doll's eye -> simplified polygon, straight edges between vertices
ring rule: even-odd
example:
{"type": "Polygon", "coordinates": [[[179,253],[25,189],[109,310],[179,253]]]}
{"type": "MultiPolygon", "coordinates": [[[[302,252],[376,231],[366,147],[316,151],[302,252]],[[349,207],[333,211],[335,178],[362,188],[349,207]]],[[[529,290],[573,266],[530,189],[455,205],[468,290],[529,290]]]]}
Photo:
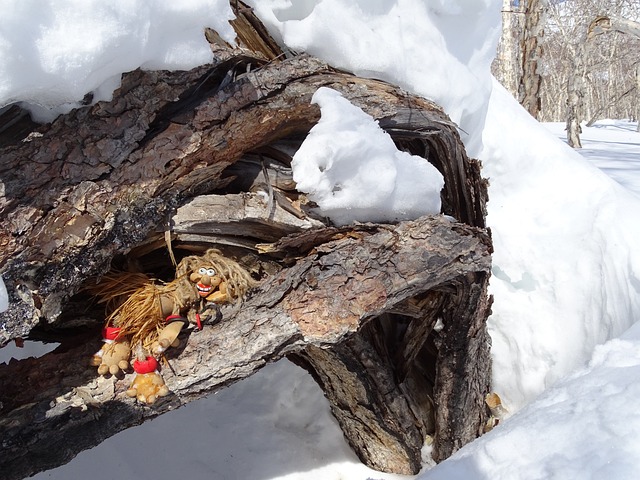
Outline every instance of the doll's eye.
{"type": "Polygon", "coordinates": [[[212,276],[216,275],[216,271],[214,269],[210,268],[211,269],[206,269],[206,274],[211,277],[212,276]]]}
{"type": "Polygon", "coordinates": [[[203,267],[201,267],[200,269],[199,267],[198,273],[201,275],[207,275],[207,269],[203,267]]]}

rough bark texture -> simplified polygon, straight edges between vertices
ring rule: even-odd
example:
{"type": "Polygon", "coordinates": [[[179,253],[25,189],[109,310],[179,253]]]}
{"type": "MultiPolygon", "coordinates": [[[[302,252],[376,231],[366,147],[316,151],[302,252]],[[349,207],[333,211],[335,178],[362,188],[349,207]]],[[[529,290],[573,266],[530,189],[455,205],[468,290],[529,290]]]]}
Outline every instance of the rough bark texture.
{"type": "Polygon", "coordinates": [[[383,470],[415,474],[424,438],[433,437],[435,457],[439,461],[478,435],[487,413],[483,401],[490,382],[489,340],[484,324],[490,308],[487,285],[490,269],[491,241],[484,224],[486,191],[477,162],[467,159],[455,127],[436,105],[384,83],[339,72],[306,55],[271,64],[244,52],[217,46],[215,63],[186,72],[133,72],[125,75],[113,101],[79,109],[27,135],[28,129],[3,129],[0,211],[5,220],[0,227],[0,265],[10,295],[11,309],[0,316],[0,343],[29,335],[63,342],[57,350],[41,358],[0,365],[0,471],[5,478],[20,478],[65,462],[109,436],[246,377],[266,363],[288,355],[308,368],[323,388],[350,444],[367,465],[383,470]],[[98,346],[101,318],[80,291],[92,277],[103,274],[113,261],[145,259],[147,268],[158,269],[170,267],[161,247],[165,230],[170,230],[175,247],[190,250],[209,245],[232,247],[264,279],[241,308],[224,307],[222,323],[188,335],[181,349],[169,353],[163,373],[172,393],[150,408],[138,405],[124,395],[129,379],[101,378],[85,365],[98,346]],[[322,85],[333,88],[378,120],[401,148],[429,160],[444,174],[443,212],[456,220],[433,216],[393,225],[326,226],[290,199],[247,192],[235,177],[258,159],[262,172],[301,142],[320,115],[310,96],[322,85]]]}
{"type": "MultiPolygon", "coordinates": [[[[3,439],[0,466],[6,478],[19,478],[63,463],[85,448],[89,448],[122,429],[133,426],[247,376],[268,362],[296,352],[315,361],[314,368],[350,441],[369,465],[415,472],[419,465],[419,451],[426,434],[434,434],[439,457],[443,458],[475,436],[483,418],[482,395],[470,395],[468,382],[479,382],[477,392],[488,391],[488,343],[484,326],[487,305],[486,283],[470,283],[470,276],[487,276],[490,266],[490,239],[480,230],[434,216],[392,227],[372,225],[318,246],[314,253],[268,279],[239,311],[224,310],[224,322],[190,335],[183,350],[170,354],[164,376],[173,393],[151,408],[139,406],[123,394],[130,379],[100,378],[86,366],[86,360],[98,347],[97,336],[69,339],[62,348],[38,359],[15,361],[0,367],[2,414],[0,418],[3,439]],[[432,396],[420,396],[424,389],[410,388],[410,380],[426,382],[408,374],[396,385],[398,370],[389,367],[390,360],[369,346],[388,337],[372,334],[370,330],[383,328],[383,320],[372,321],[384,312],[409,311],[412,299],[421,297],[431,291],[427,309],[416,306],[414,317],[405,327],[390,318],[384,320],[389,327],[415,333],[417,329],[431,330],[434,325],[432,312],[440,311],[443,316],[431,373],[436,379],[432,396]],[[344,367],[329,381],[328,368],[344,367]],[[423,409],[433,410],[432,400],[437,411],[433,419],[423,409]],[[359,335],[353,335],[364,324],[372,324],[359,335]],[[469,411],[474,411],[478,418],[468,422],[469,411]],[[329,359],[321,363],[325,356],[337,357],[346,361],[329,359]],[[402,389],[407,388],[411,395],[404,396],[402,389]],[[60,438],[68,439],[61,449],[60,438]]],[[[411,342],[425,341],[428,335],[403,335],[402,348],[395,353],[404,368],[427,368],[427,364],[411,361],[421,348],[411,342]]]]}
{"type": "Polygon", "coordinates": [[[540,89],[542,81],[542,77],[538,70],[538,65],[542,55],[542,48],[544,31],[543,26],[545,22],[543,17],[545,6],[545,0],[528,0],[526,3],[525,16],[525,23],[523,31],[523,37],[521,41],[522,61],[522,74],[519,85],[519,102],[533,117],[537,119],[541,108],[540,89]]]}

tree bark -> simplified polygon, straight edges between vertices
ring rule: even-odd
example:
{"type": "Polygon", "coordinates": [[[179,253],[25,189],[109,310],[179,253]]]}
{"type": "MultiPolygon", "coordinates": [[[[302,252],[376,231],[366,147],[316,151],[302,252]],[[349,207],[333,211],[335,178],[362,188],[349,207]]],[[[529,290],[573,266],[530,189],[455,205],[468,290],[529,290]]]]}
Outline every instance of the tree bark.
{"type": "Polygon", "coordinates": [[[478,435],[488,412],[483,402],[490,382],[489,338],[484,325],[491,305],[487,290],[490,267],[491,241],[485,226],[486,185],[477,162],[467,158],[454,126],[436,105],[379,81],[356,78],[305,55],[270,63],[239,49],[216,46],[216,63],[185,72],[133,72],[125,75],[113,101],[79,109],[24,136],[24,130],[4,139],[0,177],[4,186],[0,209],[5,220],[0,227],[0,265],[10,298],[10,310],[0,316],[1,344],[18,337],[45,335],[63,344],[48,356],[0,365],[0,470],[6,478],[20,478],[60,464],[111,435],[244,378],[269,362],[290,354],[309,369],[324,389],[350,444],[366,464],[385,471],[417,473],[423,440],[433,437],[435,459],[441,460],[478,435]],[[333,88],[378,120],[402,149],[429,159],[445,176],[442,213],[454,218],[431,216],[395,225],[326,226],[303,208],[293,208],[292,196],[268,202],[238,186],[235,168],[243,162],[285,162],[291,145],[299,145],[319,117],[319,107],[310,104],[311,95],[322,85],[333,88]],[[171,267],[160,245],[169,231],[175,248],[195,249],[210,245],[232,247],[259,266],[263,280],[241,308],[223,307],[223,322],[189,335],[181,350],[169,353],[163,374],[172,393],[150,408],[138,405],[124,394],[129,379],[101,378],[85,365],[97,346],[102,321],[81,289],[117,260],[145,261],[151,270],[171,267]]]}
{"type": "Polygon", "coordinates": [[[584,94],[584,85],[585,69],[584,64],[586,52],[586,42],[580,42],[576,47],[576,54],[573,60],[573,69],[570,73],[567,83],[567,104],[566,127],[568,144],[574,148],[582,148],[580,137],[581,131],[581,121],[583,120],[584,94]]]}
{"type": "MultiPolygon", "coordinates": [[[[640,38],[640,23],[618,17],[598,16],[588,25],[586,33],[578,43],[574,60],[573,71],[569,78],[567,87],[568,93],[567,134],[568,144],[574,148],[582,148],[580,138],[581,128],[580,124],[584,117],[584,103],[583,99],[584,93],[585,61],[588,55],[589,43],[594,37],[611,31],[616,31],[640,38]]],[[[617,99],[623,98],[627,93],[623,93],[617,99]]]]}
{"type": "MultiPolygon", "coordinates": [[[[357,406],[360,423],[350,431],[341,420],[346,436],[370,466],[414,474],[419,466],[419,451],[427,431],[434,435],[439,460],[476,436],[483,417],[482,394],[489,390],[488,338],[484,326],[487,312],[486,281],[490,267],[490,240],[481,230],[438,217],[427,217],[392,227],[371,225],[318,246],[315,252],[265,281],[239,311],[223,310],[225,321],[190,335],[179,356],[170,355],[163,373],[172,393],[150,408],[136,404],[124,394],[130,379],[101,378],[85,362],[98,347],[98,336],[71,338],[59,349],[38,359],[29,359],[0,366],[2,412],[0,419],[3,440],[0,464],[4,478],[20,478],[68,461],[80,450],[94,446],[107,437],[212,392],[254,372],[266,363],[296,352],[316,361],[326,355],[348,359],[355,355],[360,357],[360,367],[332,361],[314,365],[317,379],[327,375],[327,365],[342,365],[340,372],[355,377],[353,382],[343,375],[333,378],[331,388],[326,380],[321,380],[336,413],[347,400],[357,406]],[[418,308],[400,344],[410,344],[398,353],[405,368],[432,368],[436,378],[432,391],[438,414],[431,415],[411,403],[430,402],[427,396],[414,398],[421,390],[410,388],[409,373],[396,388],[408,388],[412,396],[382,388],[395,385],[394,370],[384,358],[373,364],[367,359],[378,354],[367,345],[377,341],[393,342],[384,335],[353,335],[384,312],[400,311],[427,292],[435,292],[428,309],[418,308]],[[439,334],[431,366],[410,359],[421,349],[411,342],[425,342],[438,314],[443,316],[443,327],[439,334]],[[363,429],[386,433],[376,442],[353,434],[363,429]],[[416,337],[409,334],[421,328],[426,331],[416,337]],[[358,392],[368,401],[360,406],[358,392]],[[478,382],[470,392],[468,382],[478,382]],[[64,448],[60,448],[60,438],[65,438],[64,448]],[[467,421],[471,411],[477,418],[467,421]],[[382,407],[392,412],[378,413],[382,407]]],[[[392,320],[387,320],[394,329],[402,328],[392,320]]]]}
{"type": "Polygon", "coordinates": [[[498,80],[511,94],[516,100],[519,96],[519,88],[521,81],[522,74],[523,56],[522,43],[524,32],[525,7],[523,3],[516,4],[510,0],[503,0],[502,11],[502,29],[501,36],[498,46],[496,56],[492,64],[492,72],[498,80]]]}
{"type": "Polygon", "coordinates": [[[525,23],[523,31],[523,37],[521,41],[522,74],[520,78],[518,93],[519,102],[534,118],[538,119],[541,107],[540,88],[541,88],[542,78],[538,70],[539,64],[542,56],[544,28],[544,14],[546,6],[544,0],[529,0],[526,2],[525,17],[525,23]]]}
{"type": "Polygon", "coordinates": [[[639,22],[623,18],[610,16],[598,16],[589,24],[588,31],[588,38],[611,31],[616,31],[640,38],[640,24],[639,22]]]}

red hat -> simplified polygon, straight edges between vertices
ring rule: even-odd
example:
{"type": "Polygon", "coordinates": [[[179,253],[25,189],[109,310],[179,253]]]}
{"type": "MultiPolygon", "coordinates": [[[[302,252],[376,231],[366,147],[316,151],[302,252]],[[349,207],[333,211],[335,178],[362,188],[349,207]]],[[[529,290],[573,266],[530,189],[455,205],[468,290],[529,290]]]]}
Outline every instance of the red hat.
{"type": "Polygon", "coordinates": [[[151,373],[155,371],[158,367],[158,362],[153,356],[149,356],[145,358],[147,359],[141,361],[136,359],[133,363],[133,367],[135,372],[139,374],[151,373]]]}
{"type": "Polygon", "coordinates": [[[119,335],[121,329],[117,327],[104,327],[102,333],[103,338],[106,340],[116,340],[119,335]]]}

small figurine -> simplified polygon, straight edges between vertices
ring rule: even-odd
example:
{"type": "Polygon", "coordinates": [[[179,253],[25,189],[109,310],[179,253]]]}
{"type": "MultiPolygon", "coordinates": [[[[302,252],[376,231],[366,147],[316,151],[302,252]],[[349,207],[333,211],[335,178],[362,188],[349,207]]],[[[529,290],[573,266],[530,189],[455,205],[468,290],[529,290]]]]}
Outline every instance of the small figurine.
{"type": "Polygon", "coordinates": [[[98,367],[99,375],[117,375],[129,368],[131,352],[135,351],[133,366],[136,376],[127,394],[146,404],[153,404],[159,397],[167,395],[169,391],[160,373],[158,361],[167,349],[179,345],[178,336],[186,324],[195,323],[198,329],[202,329],[202,323],[217,317],[219,312],[219,304],[244,300],[247,291],[257,283],[243,267],[233,260],[223,256],[218,249],[209,249],[201,256],[187,256],[177,265],[175,280],[168,283],[160,283],[140,273],[117,272],[105,275],[100,283],[89,290],[112,310],[106,321],[103,337],[105,343],[92,359],[91,364],[98,367]]]}
{"type": "Polygon", "coordinates": [[[94,354],[90,364],[98,367],[98,374],[103,375],[109,374],[116,375],[129,369],[130,345],[129,340],[123,339],[118,339],[120,329],[113,327],[105,327],[103,330],[103,340],[104,344],[100,350],[94,354]]]}
{"type": "Polygon", "coordinates": [[[153,404],[160,397],[168,395],[169,390],[165,383],[163,378],[159,372],[159,364],[155,357],[148,355],[145,359],[141,360],[136,359],[133,364],[135,375],[134,379],[130,387],[125,393],[130,397],[135,397],[140,403],[153,404]]]}

